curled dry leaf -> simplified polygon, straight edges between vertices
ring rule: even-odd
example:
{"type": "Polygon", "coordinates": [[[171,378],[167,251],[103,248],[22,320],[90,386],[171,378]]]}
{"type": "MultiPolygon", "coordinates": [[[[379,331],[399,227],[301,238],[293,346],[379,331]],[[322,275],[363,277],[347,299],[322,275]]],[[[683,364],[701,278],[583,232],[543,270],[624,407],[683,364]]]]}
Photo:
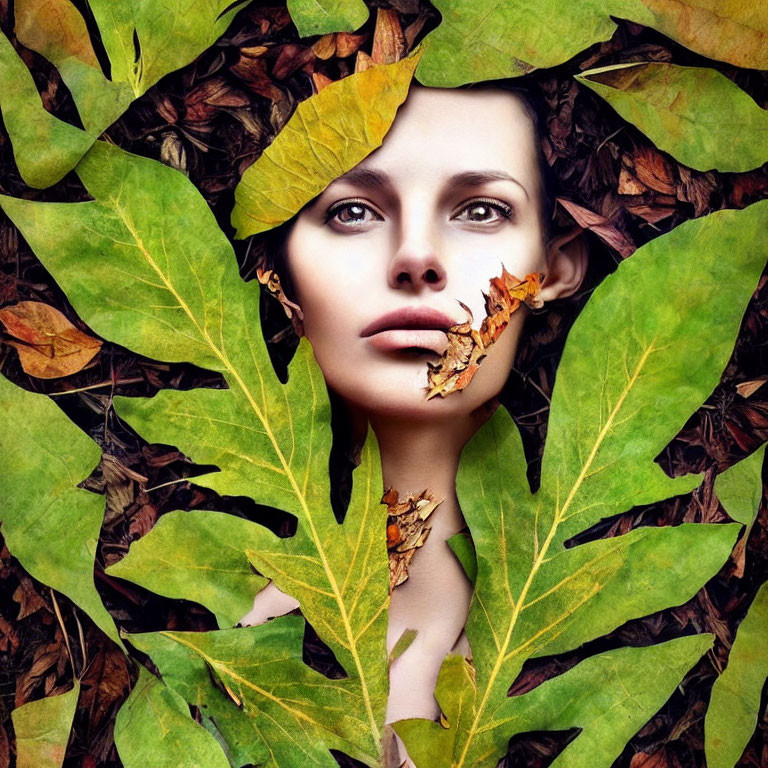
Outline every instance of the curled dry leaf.
{"type": "Polygon", "coordinates": [[[440,395],[442,397],[465,388],[474,376],[492,343],[496,341],[509,322],[511,315],[524,303],[532,308],[540,308],[544,305],[540,297],[542,273],[530,273],[522,281],[502,267],[502,275],[491,279],[489,294],[485,294],[487,315],[478,331],[472,327],[473,317],[470,309],[460,302],[470,318],[464,323],[454,325],[446,331],[448,346],[438,363],[428,363],[428,374],[427,399],[440,395]]]}
{"type": "Polygon", "coordinates": [[[390,584],[390,592],[408,579],[408,567],[416,552],[426,541],[431,530],[427,521],[442,500],[436,500],[429,489],[425,489],[419,494],[409,494],[400,502],[398,490],[387,488],[380,502],[387,505],[387,545],[389,556],[390,584]]]}
{"type": "Polygon", "coordinates": [[[94,358],[103,342],[80,331],[58,310],[41,302],[23,301],[0,309],[0,321],[8,333],[21,341],[8,341],[7,343],[17,349],[21,366],[26,373],[37,378],[50,379],[70,375],[83,369],[94,358]]]}
{"type": "Polygon", "coordinates": [[[371,58],[375,64],[392,64],[402,59],[406,53],[404,36],[397,13],[395,10],[378,8],[376,22],[374,31],[371,58]]]}

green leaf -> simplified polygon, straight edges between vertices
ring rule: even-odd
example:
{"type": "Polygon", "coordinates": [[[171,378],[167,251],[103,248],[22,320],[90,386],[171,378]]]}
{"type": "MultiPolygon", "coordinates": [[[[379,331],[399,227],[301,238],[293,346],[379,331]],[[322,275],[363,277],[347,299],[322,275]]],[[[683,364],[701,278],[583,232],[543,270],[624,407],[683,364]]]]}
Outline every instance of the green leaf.
{"type": "Polygon", "coordinates": [[[0,38],[0,106],[20,173],[28,185],[43,188],[57,182],[74,167],[105,129],[117,119],[134,99],[142,95],[163,76],[191,62],[222,35],[233,18],[251,0],[140,0],[90,0],[90,5],[111,64],[111,79],[107,79],[99,67],[82,17],[69,0],[22,0],[16,6],[16,31],[22,43],[45,56],[57,67],[76,104],[85,132],[56,118],[45,111],[30,74],[5,37],[0,38]]]}
{"type": "Polygon", "coordinates": [[[232,221],[239,239],[270,229],[288,220],[334,180],[353,167],[379,146],[393,121],[398,107],[406,98],[412,75],[421,55],[421,49],[395,64],[375,66],[332,83],[313,96],[299,104],[294,114],[272,143],[244,173],[236,188],[232,221]]]}
{"type": "Polygon", "coordinates": [[[354,32],[367,21],[369,14],[368,9],[362,0],[288,0],[287,5],[290,16],[298,31],[300,37],[305,37],[335,32],[354,32]]]}
{"type": "Polygon", "coordinates": [[[705,746],[708,768],[733,768],[741,756],[756,727],[760,706],[761,696],[768,674],[768,646],[765,640],[768,629],[768,583],[764,583],[760,588],[747,614],[740,624],[728,658],[728,665],[714,684],[711,698],[705,721],[705,746]]]}
{"type": "Polygon", "coordinates": [[[16,738],[16,768],[61,768],[69,740],[71,728],[78,701],[80,686],[76,680],[72,689],[62,694],[48,697],[27,703],[10,712],[16,738]]]}
{"type": "Polygon", "coordinates": [[[43,188],[56,183],[70,170],[93,143],[94,138],[74,126],[60,120],[45,110],[31,74],[17,54],[6,36],[0,32],[0,106],[5,127],[11,139],[15,160],[22,178],[29,186],[43,188]]]}
{"type": "MultiPolygon", "coordinates": [[[[668,478],[653,461],[715,386],[730,355],[739,324],[766,259],[763,233],[768,222],[768,203],[759,203],[742,211],[724,211],[687,223],[638,250],[597,288],[569,334],[555,384],[539,492],[530,495],[520,437],[506,412],[499,410],[464,450],[456,487],[477,551],[477,581],[467,625],[477,680],[471,703],[462,705],[462,725],[451,737],[451,747],[432,745],[436,767],[483,766],[491,755],[500,758],[509,736],[502,716],[507,690],[527,658],[568,651],[630,620],[689,599],[725,563],[740,527],[734,525],[682,525],[675,528],[639,528],[625,535],[566,548],[565,543],[604,518],[693,489],[699,477],[668,478]],[[674,264],[675,291],[669,291],[670,263],[674,264]]],[[[430,748],[407,740],[408,751],[430,748]]]]}
{"type": "Polygon", "coordinates": [[[622,18],[656,29],[672,39],[710,58],[720,59],[742,67],[768,69],[768,8],[763,4],[723,3],[718,0],[585,0],[575,3],[564,0],[540,0],[533,6],[523,0],[513,0],[489,6],[480,13],[473,0],[433,0],[442,17],[442,23],[427,36],[425,54],[416,72],[417,79],[426,86],[451,87],[483,80],[520,76],[534,69],[559,65],[591,45],[611,38],[616,26],[611,17],[622,18]]]}
{"type": "MultiPolygon", "coordinates": [[[[525,695],[509,697],[496,715],[505,724],[505,734],[514,735],[532,731],[582,729],[576,739],[568,745],[553,763],[554,768],[591,768],[611,765],[628,741],[668,698],[688,670],[712,644],[712,635],[696,635],[645,648],[625,648],[591,657],[558,677],[547,681],[525,695]],[[648,684],[649,677],[653,677],[653,685],[648,684]]],[[[419,768],[429,768],[435,764],[427,744],[433,749],[437,743],[447,752],[452,753],[459,723],[467,719],[474,695],[471,668],[459,655],[448,658],[440,673],[436,694],[448,722],[448,728],[422,720],[405,720],[394,725],[399,735],[417,748],[410,753],[419,768]]]]}
{"type": "Polygon", "coordinates": [[[188,708],[182,697],[143,668],[139,666],[139,678],[131,693],[119,711],[115,723],[114,737],[119,756],[125,768],[230,768],[230,763],[215,738],[190,717],[188,708]]]}
{"type": "Polygon", "coordinates": [[[757,515],[759,506],[763,495],[762,470],[767,444],[764,444],[749,456],[717,476],[715,480],[714,490],[729,516],[734,520],[746,526],[751,527],[757,515]]]}
{"type": "Polygon", "coordinates": [[[219,706],[219,721],[224,722],[242,707],[253,723],[253,728],[270,750],[270,765],[292,768],[311,765],[332,768],[337,764],[328,750],[334,747],[373,766],[379,758],[378,752],[368,753],[360,749],[361,733],[369,728],[368,718],[358,705],[354,681],[349,679],[330,681],[304,664],[302,658],[303,618],[295,616],[285,616],[260,626],[202,633],[186,632],[163,632],[132,635],[131,642],[150,656],[170,686],[174,687],[191,704],[205,708],[221,699],[221,687],[228,693],[228,710],[219,706]],[[218,689],[211,681],[212,674],[220,682],[218,689]]]}
{"type": "Polygon", "coordinates": [[[751,97],[722,74],[712,69],[695,67],[685,67],[664,63],[631,63],[589,70],[575,76],[577,80],[600,95],[626,120],[632,123],[660,149],[669,153],[685,165],[703,171],[714,169],[733,172],[745,172],[768,162],[768,112],[759,107],[751,97]]]}
{"type": "Polygon", "coordinates": [[[470,581],[474,584],[477,574],[477,558],[473,542],[471,536],[465,532],[459,532],[448,539],[447,541],[453,552],[456,556],[470,581]]]}
{"type": "Polygon", "coordinates": [[[77,168],[94,201],[76,204],[45,204],[2,197],[0,203],[92,329],[114,341],[155,359],[186,361],[221,372],[232,388],[224,390],[162,391],[152,400],[116,398],[116,410],[150,441],[174,444],[197,462],[218,466],[222,471],[195,480],[226,495],[247,495],[261,503],[284,509],[298,518],[297,535],[286,540],[254,525],[252,559],[259,572],[300,601],[302,611],[342,664],[358,697],[354,708],[368,724],[356,734],[361,754],[378,754],[387,694],[386,635],[389,583],[380,463],[373,436],[368,439],[355,475],[351,504],[343,527],[336,522],[330,503],[328,460],[332,440],[326,386],[305,338],[297,349],[287,385],[281,385],[272,367],[258,321],[258,286],[241,281],[231,247],[205,202],[183,173],[99,142],[77,168]]]}
{"type": "Polygon", "coordinates": [[[91,143],[124,112],[135,96],[127,83],[107,79],[102,72],[93,48],[84,19],[70,0],[18,0],[14,6],[15,32],[19,40],[24,46],[41,54],[56,67],[71,93],[86,131],[91,137],[91,143]]]}
{"type": "Polygon", "coordinates": [[[0,454],[2,458],[0,477],[0,495],[3,499],[2,532],[9,549],[31,576],[65,595],[88,614],[98,627],[117,643],[122,646],[112,619],[104,607],[95,588],[93,577],[94,560],[104,509],[104,498],[76,487],[93,470],[101,456],[100,450],[58,407],[50,398],[25,391],[0,376],[0,454]],[[67,445],[67,451],[58,450],[61,445],[67,445]]]}
{"type": "Polygon", "coordinates": [[[110,575],[129,580],[166,597],[178,599],[193,599],[213,612],[220,626],[233,627],[251,609],[255,594],[267,583],[266,579],[255,574],[244,552],[245,548],[257,546],[260,537],[253,534],[260,529],[249,521],[219,512],[197,511],[174,511],[163,516],[149,534],[134,542],[127,556],[106,570],[110,575]]]}

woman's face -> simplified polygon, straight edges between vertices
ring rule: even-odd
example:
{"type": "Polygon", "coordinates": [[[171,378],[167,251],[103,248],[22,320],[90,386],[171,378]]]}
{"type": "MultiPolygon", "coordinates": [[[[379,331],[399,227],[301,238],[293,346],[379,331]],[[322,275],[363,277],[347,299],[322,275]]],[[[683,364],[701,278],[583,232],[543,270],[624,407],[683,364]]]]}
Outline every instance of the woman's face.
{"type": "Polygon", "coordinates": [[[351,404],[372,415],[420,419],[451,418],[472,411],[500,393],[512,366],[527,307],[516,312],[465,390],[426,401],[427,361],[437,362],[448,341],[442,328],[468,319],[459,301],[471,308],[477,329],[486,315],[483,293],[504,265],[511,274],[522,279],[531,272],[546,271],[547,259],[540,215],[541,183],[533,124],[518,96],[502,91],[454,91],[416,87],[408,95],[382,145],[357,166],[330,184],[297,218],[286,242],[287,263],[304,320],[304,328],[328,385],[351,404]],[[446,317],[431,321],[432,329],[418,328],[412,311],[432,311],[446,317]],[[401,313],[391,321],[384,317],[391,313],[401,313]]]}

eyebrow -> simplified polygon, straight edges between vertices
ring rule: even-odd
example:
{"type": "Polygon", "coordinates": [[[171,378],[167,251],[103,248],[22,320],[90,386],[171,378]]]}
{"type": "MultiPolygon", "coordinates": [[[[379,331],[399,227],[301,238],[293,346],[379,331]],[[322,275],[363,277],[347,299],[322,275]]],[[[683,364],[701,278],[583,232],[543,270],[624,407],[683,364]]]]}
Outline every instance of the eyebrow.
{"type": "MultiPolygon", "coordinates": [[[[509,181],[520,187],[529,199],[528,192],[519,181],[504,171],[490,170],[480,170],[466,171],[454,174],[449,178],[447,183],[452,186],[479,186],[485,183],[496,181],[509,181]]],[[[374,169],[354,168],[334,180],[338,182],[345,182],[371,188],[383,188],[392,185],[391,176],[386,172],[374,169]]]]}

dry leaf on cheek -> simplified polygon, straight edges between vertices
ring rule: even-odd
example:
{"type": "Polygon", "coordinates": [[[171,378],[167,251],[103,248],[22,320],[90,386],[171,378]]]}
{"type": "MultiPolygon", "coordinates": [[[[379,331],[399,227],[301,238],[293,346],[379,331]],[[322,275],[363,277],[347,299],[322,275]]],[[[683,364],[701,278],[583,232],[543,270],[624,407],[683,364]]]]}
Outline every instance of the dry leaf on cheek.
{"type": "Polygon", "coordinates": [[[511,316],[524,303],[532,308],[540,308],[544,305],[540,297],[542,273],[530,273],[522,281],[502,267],[502,275],[491,279],[489,294],[484,294],[485,300],[486,316],[479,330],[472,328],[473,316],[468,307],[460,302],[470,317],[466,322],[452,326],[446,332],[449,344],[438,363],[427,363],[428,371],[427,400],[438,395],[442,397],[465,388],[474,376],[488,349],[498,338],[509,322],[511,316]]]}
{"type": "Polygon", "coordinates": [[[21,366],[27,374],[39,378],[47,379],[63,377],[81,371],[101,349],[102,342],[80,331],[58,310],[44,303],[32,301],[23,301],[0,310],[0,320],[9,334],[17,338],[19,342],[10,341],[6,342],[17,349],[21,366]]]}
{"type": "Polygon", "coordinates": [[[427,521],[442,500],[436,500],[429,489],[425,489],[419,494],[408,494],[403,501],[399,501],[399,491],[388,487],[380,501],[388,506],[387,528],[387,546],[389,554],[390,584],[390,592],[397,586],[408,579],[408,567],[416,552],[427,540],[430,530],[427,521]]]}

